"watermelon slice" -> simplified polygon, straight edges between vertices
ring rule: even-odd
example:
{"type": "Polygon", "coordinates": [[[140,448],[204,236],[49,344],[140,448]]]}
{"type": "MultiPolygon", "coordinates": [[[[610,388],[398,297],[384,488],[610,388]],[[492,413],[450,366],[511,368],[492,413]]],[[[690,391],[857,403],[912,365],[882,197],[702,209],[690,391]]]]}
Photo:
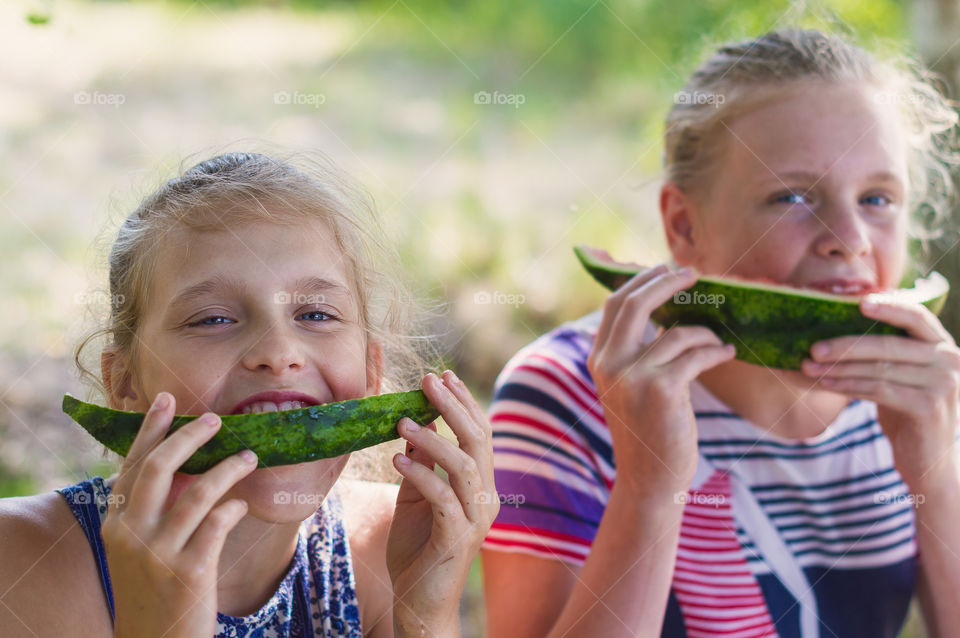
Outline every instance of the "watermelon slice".
{"type": "MultiPolygon", "coordinates": [[[[803,359],[810,357],[810,348],[814,342],[849,335],[907,335],[903,329],[863,316],[859,309],[860,296],[841,295],[778,284],[727,277],[703,276],[690,288],[680,293],[652,313],[651,318],[661,325],[703,325],[713,330],[722,341],[736,346],[736,359],[773,368],[798,370],[803,359]]],[[[634,275],[646,269],[638,264],[617,262],[606,251],[577,245],[575,252],[582,265],[600,283],[611,290],[616,290],[634,275]]],[[[937,315],[943,309],[950,283],[940,274],[932,271],[929,276],[916,281],[913,288],[892,290],[878,294],[898,302],[923,304],[937,315]]]]}

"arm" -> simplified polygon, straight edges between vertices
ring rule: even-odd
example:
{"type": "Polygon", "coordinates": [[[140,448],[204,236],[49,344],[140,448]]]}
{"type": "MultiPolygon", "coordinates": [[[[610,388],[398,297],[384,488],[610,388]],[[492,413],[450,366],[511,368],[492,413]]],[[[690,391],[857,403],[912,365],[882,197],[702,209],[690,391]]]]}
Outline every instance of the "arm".
{"type": "Polygon", "coordinates": [[[869,296],[860,303],[863,315],[903,328],[909,336],[878,336],[844,337],[813,344],[811,360],[804,360],[803,371],[815,379],[820,388],[876,402],[879,422],[892,447],[895,467],[910,490],[916,505],[916,530],[920,564],[918,589],[931,637],[945,636],[960,624],[960,607],[956,601],[956,593],[960,588],[960,513],[956,506],[960,485],[960,466],[956,446],[960,384],[960,353],[951,336],[932,313],[922,306],[884,302],[870,304],[869,296]]]}
{"type": "Polygon", "coordinates": [[[13,638],[60,635],[103,637],[112,636],[112,623],[104,591],[100,583],[92,553],[85,536],[60,494],[50,492],[28,497],[0,499],[0,635],[13,638]]]}
{"type": "Polygon", "coordinates": [[[336,486],[344,506],[345,528],[349,538],[355,576],[357,596],[364,636],[372,638],[393,638],[393,590],[386,561],[386,545],[397,496],[397,485],[345,479],[341,479],[336,486]]]}
{"type": "Polygon", "coordinates": [[[582,569],[562,562],[519,554],[484,550],[483,561],[489,635],[493,638],[628,636],[658,636],[669,592],[679,533],[683,505],[646,503],[631,499],[615,486],[588,558],[582,569]]]}
{"type": "Polygon", "coordinates": [[[917,493],[923,495],[923,503],[918,503],[916,515],[917,539],[919,552],[918,595],[929,635],[933,638],[948,637],[951,628],[960,625],[960,609],[957,604],[956,594],[960,589],[960,511],[957,507],[957,499],[960,492],[960,477],[955,467],[949,470],[943,478],[937,479],[917,493]]]}
{"type": "MultiPolygon", "coordinates": [[[[617,474],[583,567],[576,573],[564,573],[555,565],[549,568],[549,577],[538,569],[552,561],[538,560],[536,569],[524,568],[529,560],[512,555],[491,560],[488,591],[514,578],[513,592],[525,592],[522,601],[538,609],[531,619],[523,618],[521,603],[509,593],[494,593],[488,601],[492,637],[659,636],[669,594],[683,508],[677,493],[686,493],[697,465],[697,430],[689,395],[689,382],[701,372],[731,358],[735,353],[706,328],[678,326],[665,331],[652,343],[644,343],[643,336],[651,311],[694,281],[691,273],[672,273],[661,267],[639,274],[609,298],[587,363],[612,441],[617,474]]],[[[567,405],[575,416],[583,409],[567,405]]],[[[520,485],[510,487],[523,491],[520,485]]]]}

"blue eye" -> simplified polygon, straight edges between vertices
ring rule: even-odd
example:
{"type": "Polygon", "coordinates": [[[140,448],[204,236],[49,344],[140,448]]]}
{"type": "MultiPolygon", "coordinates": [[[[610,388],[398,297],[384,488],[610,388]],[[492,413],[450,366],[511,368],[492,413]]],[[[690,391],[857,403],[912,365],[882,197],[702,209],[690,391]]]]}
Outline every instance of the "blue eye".
{"type": "Polygon", "coordinates": [[[223,316],[208,316],[210,317],[205,317],[197,321],[187,324],[192,327],[204,325],[222,325],[227,322],[231,322],[234,321],[223,316]]]}
{"type": "Polygon", "coordinates": [[[317,310],[313,311],[309,311],[298,315],[297,319],[308,317],[308,321],[324,322],[330,320],[334,320],[337,318],[329,313],[322,311],[317,310]]]}
{"type": "Polygon", "coordinates": [[[791,192],[775,196],[773,201],[776,203],[783,203],[791,205],[803,204],[807,202],[807,198],[804,194],[791,192]]]}
{"type": "Polygon", "coordinates": [[[892,199],[885,195],[877,194],[879,195],[874,195],[868,196],[862,199],[861,202],[867,205],[874,206],[887,206],[893,203],[892,199]]]}

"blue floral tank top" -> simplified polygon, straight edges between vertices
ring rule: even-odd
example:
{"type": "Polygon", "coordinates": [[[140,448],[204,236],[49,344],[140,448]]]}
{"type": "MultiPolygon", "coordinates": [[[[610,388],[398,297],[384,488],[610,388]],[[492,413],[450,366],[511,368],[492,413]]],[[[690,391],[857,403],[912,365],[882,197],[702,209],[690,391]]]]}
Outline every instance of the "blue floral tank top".
{"type": "MultiPolygon", "coordinates": [[[[290,567],[276,592],[260,610],[248,616],[236,617],[218,613],[217,638],[358,637],[362,635],[350,547],[343,525],[340,500],[331,492],[313,516],[301,524],[297,547],[290,567]]],[[[100,528],[108,510],[107,506],[110,489],[99,475],[89,480],[56,490],[64,497],[85,533],[92,549],[113,618],[115,614],[112,590],[100,528]]]]}

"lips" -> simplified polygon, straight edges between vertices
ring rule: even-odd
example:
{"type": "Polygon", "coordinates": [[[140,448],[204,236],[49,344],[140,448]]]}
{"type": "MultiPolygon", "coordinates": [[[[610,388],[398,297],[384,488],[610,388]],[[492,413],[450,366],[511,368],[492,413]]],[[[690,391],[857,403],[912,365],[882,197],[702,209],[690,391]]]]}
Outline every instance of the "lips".
{"type": "Polygon", "coordinates": [[[281,411],[318,405],[322,403],[319,399],[305,393],[290,391],[265,391],[250,396],[244,399],[234,407],[230,414],[242,414],[281,411]]]}

